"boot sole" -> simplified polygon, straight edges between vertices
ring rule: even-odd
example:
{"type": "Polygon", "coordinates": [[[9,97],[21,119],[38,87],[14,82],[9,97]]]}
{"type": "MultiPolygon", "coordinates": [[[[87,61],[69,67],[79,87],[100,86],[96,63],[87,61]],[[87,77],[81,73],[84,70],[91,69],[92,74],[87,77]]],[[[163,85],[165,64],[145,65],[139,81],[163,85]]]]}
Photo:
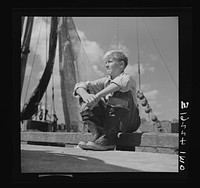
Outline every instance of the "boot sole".
{"type": "Polygon", "coordinates": [[[95,150],[94,147],[89,144],[89,145],[85,142],[81,142],[76,146],[79,148],[85,150],[95,150]]]}
{"type": "Polygon", "coordinates": [[[78,143],[78,147],[84,150],[88,149],[87,148],[87,145],[86,144],[88,143],[81,141],[82,142],[78,143]]]}
{"type": "Polygon", "coordinates": [[[116,147],[116,145],[103,146],[90,141],[85,145],[87,146],[87,150],[101,151],[114,150],[116,147]]]}

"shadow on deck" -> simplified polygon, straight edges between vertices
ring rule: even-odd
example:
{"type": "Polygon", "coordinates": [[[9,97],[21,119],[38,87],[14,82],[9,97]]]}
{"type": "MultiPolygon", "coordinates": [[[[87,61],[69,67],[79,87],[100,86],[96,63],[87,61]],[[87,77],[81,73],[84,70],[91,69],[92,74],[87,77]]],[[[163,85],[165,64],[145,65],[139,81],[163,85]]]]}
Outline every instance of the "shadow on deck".
{"type": "Polygon", "coordinates": [[[122,167],[115,165],[105,163],[104,161],[93,157],[84,156],[68,154],[64,153],[65,154],[59,153],[52,153],[49,151],[39,151],[21,150],[21,172],[24,173],[69,173],[96,172],[140,172],[140,170],[132,169],[133,168],[122,167]]]}

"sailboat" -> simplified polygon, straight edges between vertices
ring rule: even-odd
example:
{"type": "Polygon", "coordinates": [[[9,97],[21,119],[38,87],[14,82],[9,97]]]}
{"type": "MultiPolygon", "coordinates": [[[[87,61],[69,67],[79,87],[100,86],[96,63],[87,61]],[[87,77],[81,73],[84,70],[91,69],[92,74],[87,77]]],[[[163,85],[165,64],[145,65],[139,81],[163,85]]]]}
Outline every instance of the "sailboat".
{"type": "MultiPolygon", "coordinates": [[[[40,112],[41,108],[41,101],[47,89],[53,70],[55,62],[56,48],[58,48],[59,54],[59,67],[60,79],[61,93],[66,130],[68,132],[72,131],[79,132],[83,130],[83,124],[79,112],[79,108],[78,101],[72,95],[73,89],[75,84],[79,81],[84,81],[93,79],[97,78],[93,69],[90,63],[82,45],[81,40],[79,36],[74,23],[72,17],[51,17],[50,25],[49,44],[48,59],[43,73],[38,85],[36,87],[28,101],[26,101],[21,112],[21,121],[27,120],[27,128],[32,129],[36,129],[42,131],[57,131],[57,123],[58,119],[56,115],[55,106],[54,104],[52,118],[53,116],[53,120],[47,120],[47,115],[48,111],[45,107],[43,114],[44,118],[36,118],[40,112]],[[88,74],[85,74],[86,70],[88,74]]],[[[24,77],[26,66],[27,58],[30,51],[29,49],[32,30],[34,19],[33,17],[28,17],[26,23],[25,31],[23,37],[22,47],[21,52],[21,92],[23,85],[24,77]]],[[[147,99],[144,95],[140,88],[137,97],[141,101],[141,105],[145,108],[145,112],[151,116],[151,120],[155,123],[157,127],[159,132],[166,132],[164,128],[162,127],[160,122],[150,106],[147,99]]],[[[140,67],[139,54],[138,57],[138,72],[140,76],[140,67]]],[[[22,29],[24,22],[24,18],[22,18],[22,29]]],[[[53,92],[52,97],[54,103],[54,94],[53,92]]],[[[52,92],[54,89],[52,87],[52,92]]],[[[140,83],[140,77],[139,78],[140,83]]]]}

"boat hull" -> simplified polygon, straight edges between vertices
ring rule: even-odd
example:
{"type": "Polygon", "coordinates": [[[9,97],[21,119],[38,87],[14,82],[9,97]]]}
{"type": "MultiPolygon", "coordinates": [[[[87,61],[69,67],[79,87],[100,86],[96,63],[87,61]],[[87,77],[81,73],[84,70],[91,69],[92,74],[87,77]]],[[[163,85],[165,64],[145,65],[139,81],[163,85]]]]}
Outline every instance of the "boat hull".
{"type": "Polygon", "coordinates": [[[35,130],[43,132],[55,132],[57,130],[57,126],[56,123],[50,122],[48,121],[44,122],[42,121],[28,120],[27,125],[27,130],[32,130],[36,131],[35,130]]]}

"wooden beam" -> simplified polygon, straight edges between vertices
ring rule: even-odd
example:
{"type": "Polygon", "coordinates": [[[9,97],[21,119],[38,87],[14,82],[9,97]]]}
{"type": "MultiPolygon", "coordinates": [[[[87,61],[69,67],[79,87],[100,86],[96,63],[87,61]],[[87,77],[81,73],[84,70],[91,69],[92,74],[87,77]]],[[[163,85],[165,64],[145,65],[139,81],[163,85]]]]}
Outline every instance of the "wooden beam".
{"type": "MultiPolygon", "coordinates": [[[[137,146],[142,147],[152,147],[169,148],[178,149],[179,142],[178,139],[178,134],[174,133],[159,133],[161,134],[155,133],[120,133],[118,134],[119,140],[118,145],[121,146],[129,146],[133,147],[137,146]]],[[[77,133],[73,133],[53,132],[21,132],[21,141],[41,142],[67,144],[72,144],[76,145],[77,144],[81,141],[87,141],[85,142],[92,140],[93,136],[89,133],[83,133],[85,134],[77,133]]]]}

